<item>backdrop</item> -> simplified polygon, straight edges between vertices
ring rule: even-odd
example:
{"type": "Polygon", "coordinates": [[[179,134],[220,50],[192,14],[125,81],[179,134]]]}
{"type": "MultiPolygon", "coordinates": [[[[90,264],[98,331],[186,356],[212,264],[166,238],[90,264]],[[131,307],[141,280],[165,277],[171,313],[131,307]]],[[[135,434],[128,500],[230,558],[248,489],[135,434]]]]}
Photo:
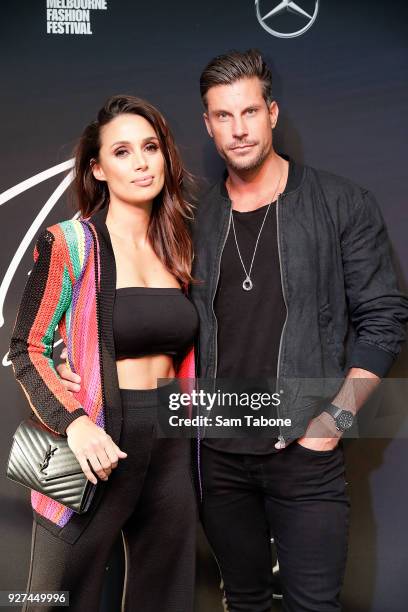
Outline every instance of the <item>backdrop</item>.
{"type": "MultiPolygon", "coordinates": [[[[8,0],[1,3],[1,77],[2,81],[0,219],[0,339],[2,416],[0,434],[1,469],[0,564],[0,590],[25,590],[29,560],[31,513],[27,492],[3,477],[12,434],[28,410],[23,395],[15,383],[7,355],[9,339],[21,293],[31,266],[34,240],[40,228],[72,215],[65,202],[66,177],[75,140],[108,96],[124,92],[147,98],[168,117],[188,168],[199,176],[216,179],[223,168],[204,129],[198,84],[200,72],[211,57],[233,48],[259,47],[273,68],[274,93],[281,111],[276,138],[277,148],[298,160],[348,177],[375,192],[387,223],[401,277],[406,276],[408,266],[406,188],[406,126],[402,118],[407,106],[407,47],[406,32],[407,4],[403,1],[300,0],[295,2],[239,0],[194,2],[157,0],[147,3],[135,0],[8,0]]],[[[343,594],[345,612],[404,612],[408,603],[408,531],[405,527],[408,503],[408,441],[399,435],[405,423],[397,419],[393,435],[383,439],[357,440],[346,445],[347,472],[352,500],[352,517],[349,557],[343,594]]],[[[221,611],[217,571],[202,534],[198,551],[198,580],[196,612],[221,611]]],[[[103,608],[114,612],[122,577],[122,562],[119,544],[108,566],[103,608]]],[[[407,360],[404,354],[390,375],[407,377],[407,360]]]]}

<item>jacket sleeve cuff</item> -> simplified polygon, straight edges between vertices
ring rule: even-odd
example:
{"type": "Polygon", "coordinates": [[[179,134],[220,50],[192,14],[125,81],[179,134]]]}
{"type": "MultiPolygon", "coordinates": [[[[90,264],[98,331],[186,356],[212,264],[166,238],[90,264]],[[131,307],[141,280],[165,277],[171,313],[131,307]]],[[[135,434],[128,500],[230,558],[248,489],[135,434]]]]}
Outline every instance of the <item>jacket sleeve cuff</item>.
{"type": "Polygon", "coordinates": [[[65,413],[60,420],[59,426],[59,430],[62,435],[66,435],[66,428],[75,420],[81,416],[85,415],[88,416],[84,409],[81,407],[71,412],[67,411],[65,413]]]}
{"type": "Polygon", "coordinates": [[[362,342],[357,342],[354,347],[349,364],[349,368],[354,367],[364,369],[373,373],[381,378],[385,377],[392,365],[395,359],[393,354],[374,345],[362,342]]]}

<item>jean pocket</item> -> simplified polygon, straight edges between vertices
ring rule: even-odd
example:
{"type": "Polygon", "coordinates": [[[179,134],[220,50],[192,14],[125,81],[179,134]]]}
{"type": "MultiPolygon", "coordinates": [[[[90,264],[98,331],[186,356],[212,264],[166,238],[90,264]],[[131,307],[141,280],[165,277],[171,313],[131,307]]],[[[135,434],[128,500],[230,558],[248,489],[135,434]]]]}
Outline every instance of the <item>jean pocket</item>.
{"type": "Polygon", "coordinates": [[[304,452],[307,454],[314,455],[318,455],[322,456],[333,455],[340,450],[339,444],[336,445],[333,449],[327,450],[317,450],[308,448],[304,446],[297,441],[294,442],[295,447],[304,452]]]}

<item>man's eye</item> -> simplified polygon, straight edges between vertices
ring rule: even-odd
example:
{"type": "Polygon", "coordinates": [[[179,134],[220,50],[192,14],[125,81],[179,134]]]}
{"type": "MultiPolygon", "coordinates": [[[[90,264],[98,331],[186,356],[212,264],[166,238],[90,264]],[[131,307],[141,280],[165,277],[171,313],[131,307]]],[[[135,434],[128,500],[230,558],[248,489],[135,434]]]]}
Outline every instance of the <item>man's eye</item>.
{"type": "Polygon", "coordinates": [[[247,110],[247,114],[252,115],[256,113],[256,109],[252,108],[251,108],[247,110]]]}
{"type": "Polygon", "coordinates": [[[220,113],[218,113],[218,118],[221,119],[225,119],[227,116],[227,114],[222,112],[220,113]]]}

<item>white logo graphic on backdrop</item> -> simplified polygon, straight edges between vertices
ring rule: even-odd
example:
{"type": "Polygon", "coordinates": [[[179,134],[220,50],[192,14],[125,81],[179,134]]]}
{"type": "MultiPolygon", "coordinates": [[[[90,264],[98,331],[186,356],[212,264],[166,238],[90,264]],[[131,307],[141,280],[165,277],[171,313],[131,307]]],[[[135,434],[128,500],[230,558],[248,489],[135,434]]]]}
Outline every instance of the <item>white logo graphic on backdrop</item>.
{"type": "MultiPolygon", "coordinates": [[[[0,285],[0,327],[4,326],[4,314],[3,316],[4,303],[10,286],[22,258],[38,232],[43,226],[46,218],[59,200],[74,178],[73,169],[62,180],[39,211],[25,235],[21,241],[11,261],[0,285]]],[[[22,193],[56,175],[66,171],[72,169],[75,161],[71,159],[67,161],[52,167],[29,178],[8,189],[0,194],[0,206],[12,200],[22,193]]],[[[7,353],[2,360],[2,365],[5,366],[11,365],[7,353]]],[[[60,340],[53,346],[56,346],[62,341],[60,340]]],[[[77,213],[74,218],[78,217],[80,213],[77,213]]]]}
{"type": "Polygon", "coordinates": [[[91,10],[107,10],[107,0],[46,0],[46,18],[47,34],[92,35],[90,16],[91,18],[91,10]]]}
{"type": "MultiPolygon", "coordinates": [[[[290,0],[283,0],[279,3],[275,3],[259,0],[255,0],[255,5],[257,18],[260,24],[266,31],[274,36],[281,38],[293,38],[304,34],[313,24],[317,17],[319,6],[319,0],[314,0],[314,10],[305,10],[300,4],[305,5],[305,2],[301,0],[299,4],[290,0]],[[290,13],[302,18],[306,22],[302,27],[288,32],[284,32],[273,29],[274,21],[278,17],[286,13],[290,13]]],[[[296,23],[300,20],[296,18],[296,23]]]]}

